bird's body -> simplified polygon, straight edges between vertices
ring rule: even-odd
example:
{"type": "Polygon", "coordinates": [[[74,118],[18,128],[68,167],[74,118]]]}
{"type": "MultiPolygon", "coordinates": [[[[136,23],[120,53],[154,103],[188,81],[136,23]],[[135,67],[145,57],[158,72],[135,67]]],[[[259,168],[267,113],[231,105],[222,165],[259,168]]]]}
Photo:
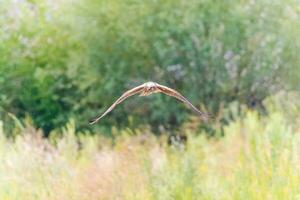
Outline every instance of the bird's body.
{"type": "Polygon", "coordinates": [[[154,93],[160,92],[158,88],[158,84],[154,82],[147,82],[142,85],[144,85],[144,89],[140,95],[141,96],[148,96],[154,93]]]}
{"type": "Polygon", "coordinates": [[[140,96],[146,96],[151,95],[151,94],[160,92],[166,94],[166,95],[174,97],[179,100],[187,104],[193,111],[197,112],[202,119],[206,121],[209,119],[209,115],[200,111],[191,103],[183,96],[178,92],[175,90],[165,86],[159,84],[154,82],[147,82],[143,84],[125,92],[122,96],[118,99],[100,116],[90,122],[90,124],[93,124],[100,120],[103,117],[110,112],[119,104],[129,97],[134,95],[140,93],[140,96]]]}

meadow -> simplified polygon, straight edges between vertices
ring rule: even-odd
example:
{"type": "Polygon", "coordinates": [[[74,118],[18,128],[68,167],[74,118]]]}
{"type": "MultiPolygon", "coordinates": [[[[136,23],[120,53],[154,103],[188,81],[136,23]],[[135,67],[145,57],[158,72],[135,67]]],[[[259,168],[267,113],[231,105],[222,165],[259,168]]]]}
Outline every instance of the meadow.
{"type": "Polygon", "coordinates": [[[224,127],[225,136],[209,137],[204,132],[196,133],[187,128],[183,129],[188,136],[187,142],[183,148],[167,145],[166,135],[154,136],[147,128],[118,130],[114,129],[115,138],[113,140],[100,134],[94,135],[82,133],[76,133],[74,120],[69,122],[60,132],[53,132],[48,139],[43,138],[40,130],[30,126],[30,122],[20,122],[16,129],[15,137],[6,137],[2,126],[0,130],[0,199],[6,200],[21,199],[25,200],[30,199],[56,200],[63,199],[160,199],[164,200],[173,199],[294,199],[300,198],[300,136],[299,117],[288,121],[287,113],[299,112],[299,106],[290,106],[289,112],[282,112],[283,106],[278,107],[273,103],[269,103],[269,115],[261,116],[255,111],[244,109],[242,117],[235,120],[224,127]]]}

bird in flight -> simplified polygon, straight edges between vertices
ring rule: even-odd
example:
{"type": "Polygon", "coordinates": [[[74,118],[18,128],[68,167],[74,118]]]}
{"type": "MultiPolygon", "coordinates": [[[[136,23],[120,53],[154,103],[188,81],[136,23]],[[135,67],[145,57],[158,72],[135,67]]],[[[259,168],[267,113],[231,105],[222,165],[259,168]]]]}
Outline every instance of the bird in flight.
{"type": "Polygon", "coordinates": [[[160,92],[166,94],[166,95],[174,97],[179,100],[186,104],[194,111],[199,115],[202,120],[207,121],[210,117],[210,115],[199,110],[189,101],[182,95],[178,92],[175,90],[165,86],[159,84],[154,82],[147,82],[127,91],[112,104],[103,114],[90,121],[90,124],[93,124],[97,122],[106,115],[110,112],[119,104],[129,97],[134,95],[136,94],[140,94],[140,96],[147,96],[154,93],[158,93],[160,92]]]}

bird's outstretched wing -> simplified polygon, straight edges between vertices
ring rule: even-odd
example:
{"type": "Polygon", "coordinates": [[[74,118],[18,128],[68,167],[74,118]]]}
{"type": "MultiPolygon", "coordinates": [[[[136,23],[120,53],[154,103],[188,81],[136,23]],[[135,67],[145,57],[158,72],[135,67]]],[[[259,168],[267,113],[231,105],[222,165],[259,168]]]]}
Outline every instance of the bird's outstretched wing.
{"type": "Polygon", "coordinates": [[[160,91],[161,92],[169,96],[170,96],[174,97],[183,102],[187,104],[191,109],[197,113],[198,113],[202,120],[206,121],[210,119],[211,117],[211,115],[207,113],[205,113],[199,110],[188,100],[185,97],[175,90],[165,86],[157,84],[157,86],[160,91]]]}
{"type": "Polygon", "coordinates": [[[122,96],[117,99],[103,114],[90,121],[90,124],[93,124],[100,120],[100,119],[110,112],[119,104],[129,97],[141,92],[144,88],[144,84],[141,85],[129,90],[122,94],[122,96]]]}

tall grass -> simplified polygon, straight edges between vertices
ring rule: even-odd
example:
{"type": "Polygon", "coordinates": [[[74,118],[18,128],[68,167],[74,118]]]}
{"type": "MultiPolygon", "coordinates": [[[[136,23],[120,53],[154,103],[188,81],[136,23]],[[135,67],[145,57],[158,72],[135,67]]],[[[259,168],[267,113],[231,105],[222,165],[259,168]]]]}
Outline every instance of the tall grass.
{"type": "Polygon", "coordinates": [[[245,117],[229,124],[225,129],[225,137],[210,139],[203,134],[186,133],[189,137],[185,150],[180,150],[174,147],[167,146],[164,137],[157,138],[143,130],[131,130],[115,131],[118,135],[113,145],[110,140],[101,137],[82,134],[75,135],[74,123],[70,122],[63,131],[61,135],[51,136],[49,140],[43,139],[38,131],[31,127],[25,127],[22,132],[13,139],[5,137],[1,127],[0,132],[0,199],[90,199],[160,199],[164,200],[173,199],[295,199],[300,198],[300,132],[299,125],[292,126],[286,119],[282,112],[272,111],[268,117],[261,117],[254,112],[246,111],[245,117]],[[129,137],[133,132],[139,134],[129,137]]]}

